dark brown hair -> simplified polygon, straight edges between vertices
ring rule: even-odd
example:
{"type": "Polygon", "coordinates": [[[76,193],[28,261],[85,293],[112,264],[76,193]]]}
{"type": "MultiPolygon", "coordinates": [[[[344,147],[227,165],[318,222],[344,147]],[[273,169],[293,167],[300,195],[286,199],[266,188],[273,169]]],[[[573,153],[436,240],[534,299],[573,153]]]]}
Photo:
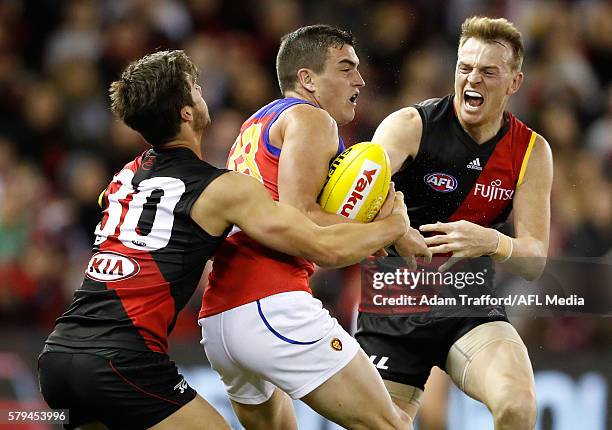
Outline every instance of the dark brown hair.
{"type": "Polygon", "coordinates": [[[283,36],[276,60],[276,70],[281,93],[294,89],[297,78],[297,71],[301,68],[308,68],[319,74],[323,70],[329,47],[341,48],[346,44],[355,47],[355,39],[351,32],[327,25],[320,24],[300,28],[283,36]]]}
{"type": "Polygon", "coordinates": [[[121,74],[119,80],[113,82],[110,87],[111,111],[127,125],[142,134],[146,141],[155,146],[163,144],[173,139],[179,132],[181,123],[180,112],[184,106],[193,106],[190,84],[196,81],[198,73],[197,68],[183,51],[179,50],[155,52],[129,64],[121,74]]]}
{"type": "Polygon", "coordinates": [[[510,65],[514,71],[520,70],[522,65],[524,51],[521,34],[512,23],[504,18],[495,19],[487,17],[474,16],[466,19],[463,23],[461,29],[462,30],[459,44],[459,48],[470,38],[475,38],[490,43],[496,41],[500,41],[507,42],[513,50],[513,59],[510,65]]]}

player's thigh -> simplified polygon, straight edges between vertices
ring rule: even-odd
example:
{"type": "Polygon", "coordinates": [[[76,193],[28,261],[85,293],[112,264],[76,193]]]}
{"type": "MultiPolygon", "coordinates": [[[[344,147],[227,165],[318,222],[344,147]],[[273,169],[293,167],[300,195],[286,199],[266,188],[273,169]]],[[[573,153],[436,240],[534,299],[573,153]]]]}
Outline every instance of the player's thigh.
{"type": "Polygon", "coordinates": [[[425,391],[421,402],[421,406],[419,410],[419,426],[420,430],[441,430],[445,429],[447,425],[446,421],[446,412],[448,408],[448,404],[449,390],[451,383],[450,379],[446,373],[436,366],[432,370],[429,378],[425,386],[425,391]]]}
{"type": "Polygon", "coordinates": [[[250,430],[297,430],[297,423],[294,411],[292,399],[282,390],[276,388],[270,398],[262,404],[247,404],[241,403],[231,400],[233,409],[243,426],[250,430]]]}
{"type": "Polygon", "coordinates": [[[449,352],[447,363],[447,371],[455,384],[468,395],[484,403],[490,407],[501,397],[519,391],[531,394],[535,391],[533,372],[527,349],[522,340],[512,325],[504,321],[496,321],[480,325],[471,330],[454,343],[449,352]]]}
{"type": "Polygon", "coordinates": [[[419,428],[426,430],[443,429],[446,425],[445,413],[447,406],[449,383],[448,377],[439,367],[434,367],[431,372],[423,390],[417,387],[388,380],[383,381],[394,403],[411,417],[414,422],[418,412],[419,416],[419,428]]]}
{"type": "Polygon", "coordinates": [[[193,430],[199,429],[224,430],[230,430],[229,426],[223,418],[209,403],[204,400],[201,396],[197,395],[194,399],[166,418],[150,428],[154,430],[172,430],[176,429],[193,430]]]}
{"type": "Polygon", "coordinates": [[[202,339],[200,343],[204,346],[207,358],[212,367],[220,376],[230,400],[238,404],[253,405],[259,405],[269,400],[274,391],[274,386],[260,375],[248,368],[243,367],[229,351],[235,348],[228,348],[228,343],[240,340],[230,338],[238,335],[233,331],[235,325],[238,330],[242,326],[243,336],[242,348],[254,351],[258,348],[251,344],[254,335],[250,332],[253,321],[244,318],[245,312],[240,312],[240,308],[233,312],[225,312],[205,318],[200,319],[199,323],[202,328],[202,339]]]}
{"type": "Polygon", "coordinates": [[[330,419],[348,428],[397,428],[406,427],[410,421],[406,414],[401,414],[394,406],[390,396],[380,376],[363,351],[359,350],[353,359],[341,370],[313,391],[301,399],[316,411],[330,419]]]}
{"type": "Polygon", "coordinates": [[[383,381],[387,390],[391,397],[394,404],[407,414],[413,421],[420,409],[423,395],[423,390],[417,387],[411,385],[388,380],[384,379],[383,381]]]}
{"type": "MultiPolygon", "coordinates": [[[[244,338],[250,341],[257,337],[249,331],[256,322],[252,318],[251,313],[246,306],[231,312],[225,312],[199,320],[202,330],[202,342],[208,359],[212,367],[220,376],[224,384],[233,409],[243,427],[250,430],[297,429],[292,402],[288,395],[275,387],[261,375],[237,361],[231,351],[236,352],[233,336],[237,336],[233,329],[242,327],[244,338]]],[[[244,341],[240,347],[251,351],[257,349],[248,342],[244,341]]],[[[266,345],[260,345],[261,348],[266,349],[266,345]]]]}
{"type": "Polygon", "coordinates": [[[398,316],[388,317],[361,313],[358,320],[358,329],[356,336],[362,348],[376,366],[395,404],[408,414],[414,419],[420,407],[425,385],[434,366],[444,367],[444,363],[453,340],[448,328],[437,323],[423,324],[411,317],[398,316]]]}

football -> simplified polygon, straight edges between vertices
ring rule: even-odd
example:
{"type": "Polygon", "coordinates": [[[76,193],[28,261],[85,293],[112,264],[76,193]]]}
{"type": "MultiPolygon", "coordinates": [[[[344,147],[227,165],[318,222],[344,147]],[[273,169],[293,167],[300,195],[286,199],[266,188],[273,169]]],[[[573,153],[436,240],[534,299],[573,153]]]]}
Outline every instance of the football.
{"type": "Polygon", "coordinates": [[[389,190],[391,171],[388,155],[381,145],[371,142],[362,142],[351,146],[335,158],[331,164],[326,182],[319,196],[319,203],[326,212],[335,213],[357,221],[369,222],[376,216],[385,200],[389,190]]]}

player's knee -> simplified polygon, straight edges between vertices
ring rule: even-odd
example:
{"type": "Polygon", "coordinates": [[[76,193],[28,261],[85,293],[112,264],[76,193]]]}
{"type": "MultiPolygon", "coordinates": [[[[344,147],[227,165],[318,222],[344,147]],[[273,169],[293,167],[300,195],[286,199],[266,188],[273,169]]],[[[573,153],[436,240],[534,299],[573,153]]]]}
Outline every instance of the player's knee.
{"type": "Polygon", "coordinates": [[[537,412],[537,407],[535,393],[533,389],[529,388],[523,388],[514,390],[502,399],[497,406],[496,410],[493,411],[496,425],[496,429],[498,428],[502,429],[531,430],[535,427],[537,412]]]}
{"type": "Polygon", "coordinates": [[[257,410],[253,411],[237,410],[235,409],[236,414],[241,424],[247,429],[262,429],[267,427],[272,429],[276,428],[276,420],[274,416],[267,413],[263,413],[257,410]]]}

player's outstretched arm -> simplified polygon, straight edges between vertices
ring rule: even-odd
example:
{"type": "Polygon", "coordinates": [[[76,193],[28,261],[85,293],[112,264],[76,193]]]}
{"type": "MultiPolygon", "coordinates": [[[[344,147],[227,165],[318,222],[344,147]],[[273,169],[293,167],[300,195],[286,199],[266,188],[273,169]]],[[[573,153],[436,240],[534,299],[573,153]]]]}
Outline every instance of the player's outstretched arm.
{"type": "Polygon", "coordinates": [[[392,214],[385,219],[367,224],[341,224],[324,227],[319,227],[294,207],[273,201],[263,186],[253,178],[233,172],[229,172],[215,179],[203,192],[194,205],[191,214],[192,218],[211,235],[220,235],[228,226],[235,224],[252,238],[268,247],[287,254],[306,258],[322,266],[343,266],[356,263],[374,252],[398,239],[406,231],[406,223],[404,214],[406,210],[401,193],[396,197],[392,214]]]}
{"type": "Polygon", "coordinates": [[[421,117],[416,109],[412,107],[407,107],[394,112],[384,119],[375,131],[372,141],[383,146],[389,156],[392,172],[394,174],[400,170],[407,160],[416,157],[420,144],[423,126],[421,117]]]}
{"type": "MultiPolygon", "coordinates": [[[[378,127],[371,141],[381,144],[389,156],[392,172],[397,173],[409,159],[415,158],[419,148],[423,125],[422,120],[417,110],[411,106],[394,112],[384,119],[378,127]]],[[[417,268],[415,257],[420,256],[424,257],[426,261],[431,261],[432,255],[426,244],[424,239],[417,230],[410,228],[394,245],[399,254],[405,259],[409,267],[417,268]]]]}

